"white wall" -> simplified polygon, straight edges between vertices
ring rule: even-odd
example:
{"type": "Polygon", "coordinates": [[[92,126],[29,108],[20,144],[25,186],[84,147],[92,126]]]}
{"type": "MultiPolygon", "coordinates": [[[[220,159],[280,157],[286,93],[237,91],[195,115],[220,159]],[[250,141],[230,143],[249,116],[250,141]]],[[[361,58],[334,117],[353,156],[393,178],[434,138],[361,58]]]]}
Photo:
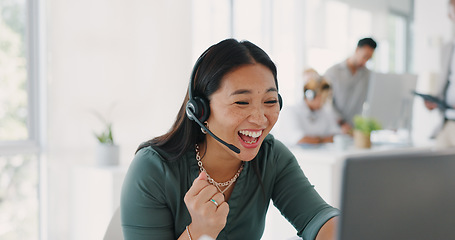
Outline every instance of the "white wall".
{"type": "Polygon", "coordinates": [[[191,1],[181,0],[133,0],[127,1],[113,0],[87,0],[71,1],[47,0],[48,56],[48,147],[47,151],[48,165],[49,240],[69,239],[70,227],[71,192],[70,185],[71,170],[75,165],[90,164],[94,162],[96,141],[93,131],[101,131],[101,124],[90,111],[95,110],[105,114],[114,103],[112,114],[114,136],[121,148],[121,161],[127,165],[133,157],[135,149],[140,143],[169,129],[184,96],[192,65],[191,58],[191,1]]]}

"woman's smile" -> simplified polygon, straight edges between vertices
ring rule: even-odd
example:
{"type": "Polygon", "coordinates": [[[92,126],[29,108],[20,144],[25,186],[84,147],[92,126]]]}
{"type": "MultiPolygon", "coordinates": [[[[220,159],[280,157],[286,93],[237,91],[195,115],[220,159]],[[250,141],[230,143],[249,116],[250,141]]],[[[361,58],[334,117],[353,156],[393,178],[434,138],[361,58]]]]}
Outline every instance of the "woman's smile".
{"type": "Polygon", "coordinates": [[[264,130],[241,130],[238,134],[241,140],[242,145],[247,148],[256,147],[257,144],[255,143],[259,143],[259,140],[262,135],[263,131],[264,130]]]}

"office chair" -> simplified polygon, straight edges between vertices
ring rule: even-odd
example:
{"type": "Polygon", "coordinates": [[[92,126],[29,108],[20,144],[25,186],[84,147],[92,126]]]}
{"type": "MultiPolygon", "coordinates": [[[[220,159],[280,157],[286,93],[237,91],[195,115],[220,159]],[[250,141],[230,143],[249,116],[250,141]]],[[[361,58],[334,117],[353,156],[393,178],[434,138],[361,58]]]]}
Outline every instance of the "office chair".
{"type": "Polygon", "coordinates": [[[113,215],[110,222],[108,226],[104,237],[103,240],[124,240],[121,226],[120,209],[121,208],[117,208],[117,209],[113,215]]]}

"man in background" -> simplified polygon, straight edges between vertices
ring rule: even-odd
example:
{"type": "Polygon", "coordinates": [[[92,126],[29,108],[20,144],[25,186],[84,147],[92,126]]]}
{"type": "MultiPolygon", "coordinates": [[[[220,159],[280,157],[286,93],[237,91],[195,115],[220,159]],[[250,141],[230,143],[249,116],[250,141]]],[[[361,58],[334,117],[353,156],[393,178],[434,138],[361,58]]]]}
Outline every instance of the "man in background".
{"type": "Polygon", "coordinates": [[[359,40],[355,51],[348,59],[331,67],[327,70],[324,76],[331,84],[333,93],[333,106],[337,115],[338,121],[343,133],[351,133],[353,122],[353,117],[361,113],[368,89],[368,85],[371,72],[365,65],[372,57],[376,48],[377,44],[372,38],[364,38],[359,40]]]}
{"type": "MultiPolygon", "coordinates": [[[[435,95],[444,101],[449,107],[455,108],[455,62],[454,53],[455,55],[454,47],[455,41],[453,40],[443,47],[441,55],[442,56],[441,63],[442,63],[440,76],[438,83],[438,91],[435,95]]],[[[446,148],[455,146],[455,109],[440,109],[443,121],[436,131],[434,135],[436,135],[436,148],[446,148]]],[[[455,0],[449,0],[448,15],[450,20],[455,24],[455,0]]],[[[425,101],[425,105],[427,109],[432,110],[438,107],[436,103],[425,101]]]]}

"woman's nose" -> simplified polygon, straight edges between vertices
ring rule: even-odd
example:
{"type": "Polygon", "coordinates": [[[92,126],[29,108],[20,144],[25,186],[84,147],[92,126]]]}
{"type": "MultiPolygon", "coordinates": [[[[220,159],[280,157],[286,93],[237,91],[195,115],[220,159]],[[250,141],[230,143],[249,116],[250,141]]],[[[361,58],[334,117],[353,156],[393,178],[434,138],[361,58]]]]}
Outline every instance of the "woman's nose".
{"type": "Polygon", "coordinates": [[[262,107],[255,107],[252,111],[249,117],[249,121],[258,125],[261,125],[267,122],[267,118],[265,114],[264,108],[262,107]]]}

